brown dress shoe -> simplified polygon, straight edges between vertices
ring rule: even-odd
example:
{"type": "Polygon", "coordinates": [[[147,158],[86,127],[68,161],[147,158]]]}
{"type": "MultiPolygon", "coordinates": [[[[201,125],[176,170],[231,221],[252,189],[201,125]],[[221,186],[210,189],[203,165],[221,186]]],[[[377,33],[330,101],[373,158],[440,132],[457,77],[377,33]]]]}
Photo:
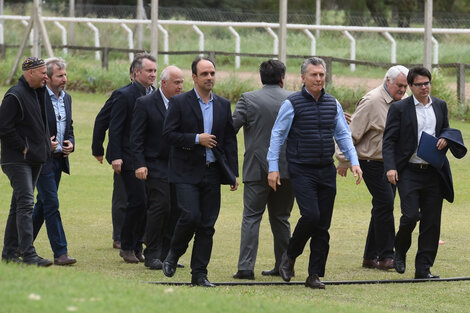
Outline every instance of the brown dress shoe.
{"type": "Polygon", "coordinates": [[[54,264],[62,266],[75,264],[78,261],[74,258],[70,258],[68,254],[64,254],[58,257],[59,258],[54,258],[54,264]]]}
{"type": "Polygon", "coordinates": [[[137,259],[133,250],[123,250],[121,249],[119,254],[123,259],[126,263],[139,263],[139,259],[137,259]]]}
{"type": "Polygon", "coordinates": [[[291,278],[295,276],[294,267],[295,263],[295,259],[292,259],[287,256],[287,252],[284,252],[282,256],[281,262],[279,268],[279,273],[283,280],[287,282],[288,282],[292,279],[291,278]]]}
{"type": "Polygon", "coordinates": [[[375,259],[363,259],[362,267],[367,268],[378,268],[379,264],[378,264],[379,262],[375,259]]]}
{"type": "Polygon", "coordinates": [[[308,276],[305,283],[305,286],[314,289],[325,289],[325,284],[321,282],[318,275],[317,274],[313,274],[309,276],[308,276]]]}
{"type": "Polygon", "coordinates": [[[119,240],[114,240],[113,243],[113,248],[116,249],[121,249],[121,241],[119,240]]]}
{"type": "Polygon", "coordinates": [[[136,258],[140,261],[138,262],[145,262],[145,258],[143,254],[141,253],[143,252],[138,251],[136,252],[135,253],[136,258]]]}
{"type": "Polygon", "coordinates": [[[382,260],[380,260],[379,259],[378,264],[377,268],[381,270],[387,270],[394,269],[394,265],[393,258],[386,258],[382,260]]]}

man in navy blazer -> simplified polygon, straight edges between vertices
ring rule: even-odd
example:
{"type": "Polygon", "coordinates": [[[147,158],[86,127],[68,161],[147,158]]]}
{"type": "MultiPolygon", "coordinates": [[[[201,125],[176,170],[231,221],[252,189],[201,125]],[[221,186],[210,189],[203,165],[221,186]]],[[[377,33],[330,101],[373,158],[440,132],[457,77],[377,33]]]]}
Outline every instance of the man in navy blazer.
{"type": "Polygon", "coordinates": [[[446,149],[448,141],[440,136],[443,130],[449,127],[447,105],[443,100],[430,96],[432,74],[425,67],[414,67],[409,70],[407,81],[414,96],[394,103],[389,108],[383,140],[383,157],[386,174],[389,182],[397,186],[400,197],[402,215],[398,231],[395,238],[395,245],[394,266],[397,272],[404,273],[406,269],[406,254],[411,245],[412,233],[418,221],[420,221],[418,243],[418,248],[415,260],[415,278],[419,279],[440,278],[430,272],[437,254],[440,231],[442,204],[444,196],[449,201],[453,200],[446,196],[448,187],[452,189],[451,183],[445,188],[440,173],[443,169],[434,168],[429,163],[417,156],[417,147],[423,131],[439,138],[436,145],[439,150],[446,149]]]}
{"type": "Polygon", "coordinates": [[[169,181],[175,184],[178,206],[181,214],[176,225],[169,252],[163,264],[163,271],[166,276],[171,277],[175,274],[178,259],[185,253],[191,238],[194,238],[191,262],[192,285],[207,287],[216,287],[207,280],[207,266],[209,262],[213,243],[214,227],[219,213],[221,197],[220,184],[229,184],[232,191],[236,190],[238,186],[238,163],[236,135],[233,127],[230,103],[227,99],[215,95],[212,91],[215,80],[215,65],[210,59],[197,57],[192,64],[192,76],[194,83],[194,89],[171,98],[164,126],[163,136],[171,146],[169,162],[169,181]]]}
{"type": "Polygon", "coordinates": [[[33,213],[33,236],[35,239],[45,220],[48,237],[54,256],[54,264],[59,265],[70,265],[76,263],[76,259],[68,256],[67,242],[59,210],[58,189],[62,171],[70,175],[69,160],[69,155],[74,151],[75,143],[73,130],[72,111],[71,107],[72,103],[71,96],[64,90],[67,81],[66,66],[65,61],[57,57],[46,60],[47,75],[46,84],[47,89],[46,102],[46,112],[51,140],[52,153],[49,157],[47,162],[42,168],[37,184],[37,198],[33,213]]]}
{"type": "Polygon", "coordinates": [[[136,100],[140,97],[153,92],[152,86],[156,77],[156,59],[151,55],[147,53],[142,53],[135,56],[133,63],[134,75],[135,79],[133,83],[119,90],[116,95],[116,99],[112,105],[109,127],[109,140],[106,152],[106,160],[111,164],[114,171],[122,177],[124,184],[128,200],[127,206],[121,232],[121,244],[120,255],[126,263],[131,263],[145,262],[142,252],[142,240],[145,230],[146,205],[145,184],[143,181],[136,178],[135,173],[134,157],[131,148],[130,138],[132,117],[136,100]]]}
{"type": "Polygon", "coordinates": [[[177,66],[169,66],[162,70],[160,78],[160,88],[153,93],[137,99],[134,110],[131,131],[131,146],[134,157],[135,176],[139,179],[145,181],[147,193],[147,216],[145,236],[145,243],[146,247],[144,251],[145,261],[145,266],[153,270],[162,269],[162,261],[166,258],[177,217],[176,197],[173,184],[168,183],[168,164],[169,146],[161,137],[169,100],[173,96],[183,92],[183,73],[177,66]]]}

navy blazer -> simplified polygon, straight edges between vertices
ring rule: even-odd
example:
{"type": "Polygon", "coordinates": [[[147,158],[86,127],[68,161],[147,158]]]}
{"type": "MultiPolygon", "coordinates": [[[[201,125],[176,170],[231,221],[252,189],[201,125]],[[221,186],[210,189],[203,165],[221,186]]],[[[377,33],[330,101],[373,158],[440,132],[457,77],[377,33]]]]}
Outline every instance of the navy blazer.
{"type": "Polygon", "coordinates": [[[122,170],[134,170],[133,161],[133,156],[130,144],[130,137],[132,117],[136,100],[140,97],[145,95],[145,88],[141,85],[135,82],[123,88],[117,90],[112,105],[109,126],[109,131],[108,135],[109,139],[106,154],[106,159],[110,165],[114,159],[122,159],[123,161],[122,170]]]}
{"type": "Polygon", "coordinates": [[[165,116],[167,110],[164,103],[160,90],[157,90],[151,94],[138,98],[135,104],[132,121],[131,132],[131,148],[133,153],[135,169],[142,167],[147,167],[149,177],[168,179],[168,164],[169,146],[163,138],[162,134],[165,116]]]}
{"type": "MultiPolygon", "coordinates": [[[[195,143],[196,134],[203,133],[204,129],[202,112],[194,89],[185,93],[175,96],[170,99],[168,112],[164,125],[163,135],[171,146],[170,148],[169,169],[169,181],[175,183],[181,183],[198,184],[202,179],[205,171],[206,155],[205,147],[195,143]]],[[[212,149],[216,158],[222,174],[221,183],[226,184],[234,185],[238,172],[238,157],[236,135],[233,125],[230,102],[224,98],[213,94],[213,117],[212,134],[216,136],[217,146],[212,149]]]]}
{"type": "MultiPolygon", "coordinates": [[[[394,169],[400,173],[407,165],[411,157],[416,150],[418,145],[417,124],[417,119],[414,101],[412,96],[391,104],[387,116],[383,139],[383,145],[382,149],[385,172],[394,169]]],[[[446,102],[432,96],[432,106],[436,119],[435,135],[439,138],[443,130],[449,127],[448,112],[446,102]]],[[[454,196],[452,180],[449,163],[446,157],[443,168],[437,170],[441,177],[445,177],[441,186],[441,192],[443,197],[450,202],[453,202],[454,196]]]]}
{"type": "MultiPolygon", "coordinates": [[[[64,103],[66,115],[66,125],[63,139],[71,141],[75,150],[75,142],[73,129],[72,108],[72,101],[71,97],[68,93],[64,91],[64,103]]],[[[46,113],[49,129],[50,137],[57,136],[57,127],[56,114],[53,106],[52,101],[49,95],[46,90],[46,113]]],[[[61,163],[62,171],[70,175],[69,156],[63,158],[61,163]]],[[[52,170],[52,154],[48,157],[48,161],[43,167],[41,171],[43,173],[47,173],[52,170]]]]}

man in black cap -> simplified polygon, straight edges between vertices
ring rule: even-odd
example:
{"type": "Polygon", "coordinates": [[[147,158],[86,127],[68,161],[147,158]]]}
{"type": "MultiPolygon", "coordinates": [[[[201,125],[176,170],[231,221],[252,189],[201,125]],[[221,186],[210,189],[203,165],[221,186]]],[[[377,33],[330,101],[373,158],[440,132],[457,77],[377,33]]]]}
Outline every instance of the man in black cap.
{"type": "Polygon", "coordinates": [[[44,267],[52,265],[52,261],[39,257],[33,245],[33,230],[32,213],[34,205],[34,190],[42,165],[46,162],[51,150],[50,140],[45,110],[45,94],[46,66],[44,60],[34,57],[29,57],[22,64],[23,75],[19,78],[18,83],[7,91],[0,107],[1,166],[3,171],[9,178],[13,191],[10,209],[5,229],[2,261],[21,263],[20,255],[24,264],[33,264],[44,267]]]}

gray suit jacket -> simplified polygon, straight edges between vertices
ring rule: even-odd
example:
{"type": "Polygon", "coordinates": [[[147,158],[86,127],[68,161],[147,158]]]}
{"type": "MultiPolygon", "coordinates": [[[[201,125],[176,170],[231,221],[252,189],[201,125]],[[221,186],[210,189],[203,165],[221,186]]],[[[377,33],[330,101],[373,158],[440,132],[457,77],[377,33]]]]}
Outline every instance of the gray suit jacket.
{"type": "MultiPolygon", "coordinates": [[[[242,126],[244,129],[244,135],[245,151],[243,167],[243,182],[266,180],[268,173],[268,163],[266,159],[270,142],[271,132],[279,110],[283,102],[292,92],[284,90],[277,85],[264,85],[261,89],[254,91],[244,93],[237,103],[233,116],[233,123],[236,133],[242,126]]],[[[281,150],[279,164],[281,179],[288,178],[287,164],[284,145],[281,150]]]]}

